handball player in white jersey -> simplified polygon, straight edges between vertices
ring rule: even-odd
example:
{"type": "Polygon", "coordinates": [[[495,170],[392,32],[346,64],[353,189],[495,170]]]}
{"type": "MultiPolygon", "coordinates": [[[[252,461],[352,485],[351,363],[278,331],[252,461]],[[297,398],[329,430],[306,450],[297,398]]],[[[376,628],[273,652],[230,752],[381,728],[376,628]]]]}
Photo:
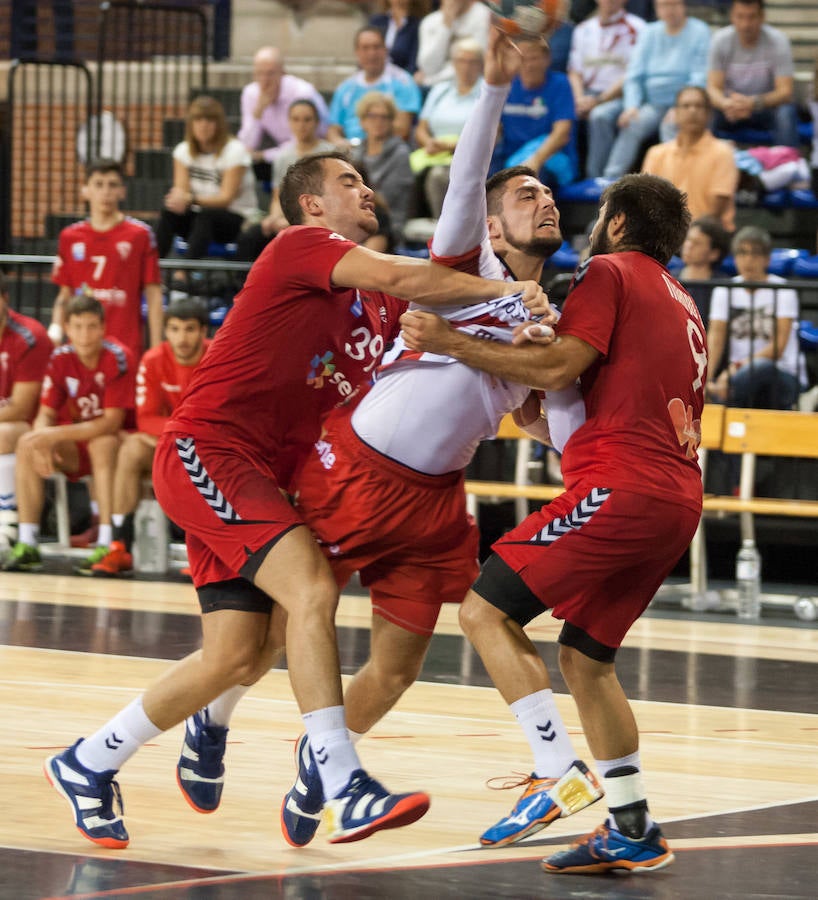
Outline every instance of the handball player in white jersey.
{"type": "MultiPolygon", "coordinates": [[[[384,359],[374,385],[353,411],[342,408],[325,418],[321,438],[295,478],[297,507],[318,538],[342,587],[357,570],[372,599],[371,656],[346,689],[347,724],[355,741],[386,714],[418,676],[443,602],[460,603],[478,573],[479,530],[465,508],[464,471],[481,440],[495,436],[501,418],[512,410],[521,426],[531,422],[537,438],[548,437],[539,397],[527,387],[497,379],[445,356],[409,351],[399,337],[384,359]]],[[[499,35],[494,36],[486,63],[486,84],[460,139],[452,163],[449,189],[431,246],[434,261],[488,278],[539,280],[545,260],[562,244],[558,213],[551,193],[528,167],[509,169],[485,181],[499,119],[518,57],[499,35]]],[[[282,805],[282,830],[288,842],[301,847],[314,836],[323,799],[305,736],[297,747],[298,778],[282,805]]],[[[510,342],[515,327],[529,320],[529,314],[516,294],[477,305],[436,310],[456,328],[489,340],[510,342]]],[[[550,423],[560,450],[570,432],[584,421],[584,408],[577,388],[556,393],[550,423]]]]}

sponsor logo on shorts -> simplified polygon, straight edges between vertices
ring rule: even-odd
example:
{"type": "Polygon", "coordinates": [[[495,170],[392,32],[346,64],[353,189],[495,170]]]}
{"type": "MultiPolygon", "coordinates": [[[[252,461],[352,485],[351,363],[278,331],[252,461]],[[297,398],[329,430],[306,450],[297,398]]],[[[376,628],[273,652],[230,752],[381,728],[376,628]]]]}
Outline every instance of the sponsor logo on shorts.
{"type": "Polygon", "coordinates": [[[321,464],[325,469],[329,470],[334,466],[336,459],[331,443],[320,439],[315,445],[321,464]]]}

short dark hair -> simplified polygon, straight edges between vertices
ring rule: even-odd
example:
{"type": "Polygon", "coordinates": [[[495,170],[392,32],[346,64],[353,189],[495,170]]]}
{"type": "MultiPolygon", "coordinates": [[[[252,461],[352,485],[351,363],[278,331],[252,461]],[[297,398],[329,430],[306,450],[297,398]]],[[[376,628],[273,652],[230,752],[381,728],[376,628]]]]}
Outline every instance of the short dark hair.
{"type": "Polygon", "coordinates": [[[753,248],[758,250],[766,256],[770,256],[772,251],[772,241],[770,233],[764,229],[757,226],[749,225],[743,227],[735,233],[732,239],[732,251],[734,255],[739,251],[741,245],[748,244],[753,248]]]}
{"type": "Polygon", "coordinates": [[[298,106],[306,106],[311,109],[316,119],[320,121],[320,114],[315,102],[308,98],[302,97],[296,99],[289,104],[288,109],[288,113],[298,106]]]}
{"type": "Polygon", "coordinates": [[[115,159],[102,157],[92,160],[88,165],[86,171],[86,183],[95,174],[103,174],[116,173],[124,182],[125,178],[123,167],[121,163],[115,159]]]}
{"type": "Polygon", "coordinates": [[[687,203],[687,196],[670,182],[658,176],[646,174],[630,174],[622,177],[604,190],[599,203],[606,205],[603,227],[617,215],[624,214],[626,218],[622,249],[640,250],[665,265],[681,247],[689,227],[691,218],[687,203]]]}
{"type": "Polygon", "coordinates": [[[486,191],[487,211],[488,215],[498,215],[501,210],[501,199],[505,192],[508,181],[519,176],[530,176],[538,179],[537,173],[532,168],[522,165],[518,165],[501,170],[490,177],[486,183],[486,191]]]}
{"type": "Polygon", "coordinates": [[[763,11],[765,7],[765,3],[764,0],[732,0],[731,7],[737,5],[748,5],[758,6],[761,11],[763,11]]]}
{"type": "Polygon", "coordinates": [[[347,155],[339,151],[329,151],[322,153],[305,156],[295,162],[287,169],[279,189],[280,204],[285,217],[291,225],[303,224],[304,215],[298,200],[301,195],[306,194],[323,195],[325,175],[324,161],[330,159],[339,159],[354,166],[347,155]]]}
{"type": "Polygon", "coordinates": [[[712,248],[718,251],[718,257],[715,263],[716,266],[720,265],[729,252],[731,236],[729,232],[725,229],[720,220],[713,216],[706,215],[693,220],[690,225],[690,228],[696,227],[709,238],[712,248]]]}
{"type": "Polygon", "coordinates": [[[91,313],[97,315],[103,323],[105,319],[105,314],[103,305],[99,300],[92,296],[85,294],[79,294],[72,297],[67,303],[65,309],[65,321],[67,322],[72,316],[87,313],[91,313]]]}
{"type": "Polygon", "coordinates": [[[209,323],[209,311],[205,302],[201,299],[197,297],[182,297],[172,301],[165,310],[164,316],[164,320],[166,324],[170,318],[177,318],[183,320],[196,319],[202,326],[207,327],[209,323]]]}
{"type": "Polygon", "coordinates": [[[371,33],[376,34],[385,46],[385,38],[384,31],[374,25],[368,24],[358,28],[355,34],[353,47],[357,49],[359,42],[359,38],[366,33],[371,33]]]}
{"type": "Polygon", "coordinates": [[[700,95],[704,102],[705,107],[708,111],[712,110],[712,103],[706,89],[700,86],[694,85],[685,85],[677,91],[674,102],[677,107],[679,105],[682,94],[688,91],[695,91],[700,95]]]}

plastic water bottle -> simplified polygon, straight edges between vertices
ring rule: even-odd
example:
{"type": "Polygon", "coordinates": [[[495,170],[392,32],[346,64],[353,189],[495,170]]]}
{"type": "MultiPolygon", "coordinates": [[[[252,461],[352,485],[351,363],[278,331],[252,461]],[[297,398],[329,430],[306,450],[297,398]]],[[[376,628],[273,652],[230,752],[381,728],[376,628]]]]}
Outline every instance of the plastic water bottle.
{"type": "Polygon", "coordinates": [[[737,607],[737,612],[739,619],[748,620],[757,620],[761,614],[761,558],[753,540],[745,538],[737,555],[736,564],[736,584],[738,600],[737,607]]]}
{"type": "Polygon", "coordinates": [[[158,502],[154,499],[143,499],[137,508],[134,520],[134,567],[138,572],[166,573],[168,568],[168,522],[158,502]]]}

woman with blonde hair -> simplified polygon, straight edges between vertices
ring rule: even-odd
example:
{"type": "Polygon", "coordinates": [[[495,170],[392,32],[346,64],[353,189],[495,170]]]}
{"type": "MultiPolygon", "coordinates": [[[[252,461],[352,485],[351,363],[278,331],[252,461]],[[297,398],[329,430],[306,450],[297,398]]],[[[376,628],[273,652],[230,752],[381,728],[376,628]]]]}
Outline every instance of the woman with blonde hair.
{"type": "Polygon", "coordinates": [[[165,257],[170,249],[174,236],[179,235],[188,241],[186,257],[191,258],[205,258],[211,241],[226,243],[235,241],[247,217],[255,213],[257,201],[250,154],[237,138],[230,134],[222,105],[212,97],[200,96],[192,101],[187,114],[185,139],[176,146],[173,152],[173,185],[166,195],[157,228],[157,242],[160,256],[165,257]]]}
{"type": "Polygon", "coordinates": [[[389,212],[392,236],[396,243],[400,243],[407,218],[413,183],[413,177],[409,163],[409,145],[394,133],[394,125],[398,110],[392,96],[378,91],[370,91],[359,100],[355,110],[365,134],[359,145],[353,148],[351,155],[354,162],[363,164],[369,175],[368,183],[383,199],[389,212]]]}

